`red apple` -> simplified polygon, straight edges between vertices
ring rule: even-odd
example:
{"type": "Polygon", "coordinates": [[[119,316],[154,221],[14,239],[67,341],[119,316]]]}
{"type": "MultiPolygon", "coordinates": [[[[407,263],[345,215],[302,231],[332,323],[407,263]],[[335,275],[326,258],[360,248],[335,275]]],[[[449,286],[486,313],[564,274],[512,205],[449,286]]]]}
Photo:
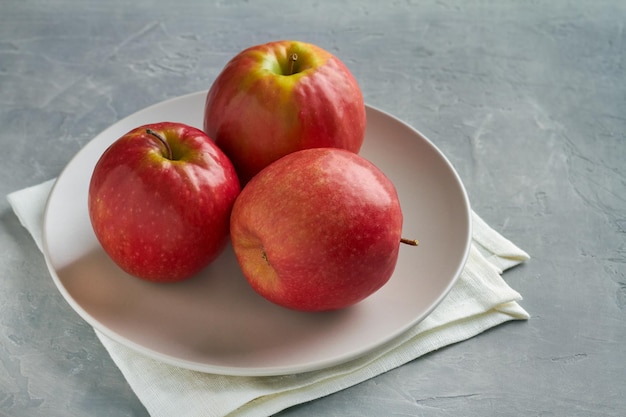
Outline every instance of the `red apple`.
{"type": "Polygon", "coordinates": [[[249,284],[262,296],[279,305],[296,310],[309,311],[335,310],[355,304],[372,294],[387,282],[395,268],[399,251],[403,218],[396,190],[391,181],[371,162],[351,152],[334,148],[317,148],[293,152],[273,163],[256,175],[244,188],[234,205],[231,217],[231,239],[238,262],[249,284]]]}
{"type": "Polygon", "coordinates": [[[95,167],[91,178],[88,196],[88,210],[95,235],[108,255],[125,271],[139,278],[151,281],[168,282],[180,281],[194,275],[218,256],[228,240],[230,214],[234,201],[240,190],[240,185],[233,166],[227,157],[203,131],[180,123],[164,122],[137,127],[114,142],[101,156],[95,167]]]}
{"type": "Polygon", "coordinates": [[[286,40],[268,43],[251,47],[241,52],[230,61],[212,84],[206,99],[204,122],[204,130],[231,159],[243,185],[263,168],[284,155],[298,150],[321,147],[336,147],[358,153],[363,142],[366,124],[365,108],[362,93],[354,77],[347,68],[337,57],[317,46],[308,43],[286,40]]]}

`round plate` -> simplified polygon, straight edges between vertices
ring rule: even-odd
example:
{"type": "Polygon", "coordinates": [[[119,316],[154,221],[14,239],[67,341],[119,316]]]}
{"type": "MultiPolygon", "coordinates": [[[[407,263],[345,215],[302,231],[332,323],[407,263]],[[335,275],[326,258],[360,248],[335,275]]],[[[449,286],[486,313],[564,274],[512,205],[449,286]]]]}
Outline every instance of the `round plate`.
{"type": "Polygon", "coordinates": [[[384,112],[367,106],[367,131],[361,154],[382,169],[396,185],[404,215],[403,235],[421,241],[418,247],[402,246],[394,274],[384,287],[360,303],[344,310],[325,313],[305,313],[288,310],[270,303],[255,293],[245,281],[230,247],[213,263],[190,280],[174,284],[156,284],[142,281],[123,273],[103,252],[92,231],[87,209],[87,192],[92,171],[99,157],[110,144],[130,130],[143,124],[164,121],[175,121],[202,127],[205,92],[198,92],[163,102],[140,111],[111,126],[88,143],[70,162],[57,179],[48,201],[44,221],[44,250],[47,263],[55,283],[71,307],[92,326],[111,338],[146,355],[170,364],[198,371],[231,375],[280,375],[315,370],[348,361],[366,353],[390,340],[426,317],[450,290],[464,266],[471,239],[470,209],[466,192],[455,170],[439,150],[419,132],[384,112]]]}

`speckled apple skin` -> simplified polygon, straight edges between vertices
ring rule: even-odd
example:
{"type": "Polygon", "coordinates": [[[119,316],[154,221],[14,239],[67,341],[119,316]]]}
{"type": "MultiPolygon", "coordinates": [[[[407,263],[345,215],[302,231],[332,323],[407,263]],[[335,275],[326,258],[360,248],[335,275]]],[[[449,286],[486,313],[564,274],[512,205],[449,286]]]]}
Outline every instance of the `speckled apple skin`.
{"type": "Polygon", "coordinates": [[[398,256],[403,218],[396,190],[391,181],[369,161],[349,151],[330,148],[319,148],[293,152],[265,168],[246,185],[234,205],[231,220],[231,237],[236,256],[246,278],[257,292],[272,302],[291,309],[306,311],[321,311],[341,309],[357,303],[381,288],[389,279],[394,271],[398,256]]]}
{"type": "Polygon", "coordinates": [[[101,156],[94,169],[90,182],[88,201],[90,220],[97,238],[105,251],[117,265],[130,274],[149,281],[172,282],[188,278],[202,269],[219,255],[228,241],[230,211],[241,188],[234,168],[226,156],[203,131],[180,123],[165,122],[137,127],[114,142],[101,156]],[[172,148],[174,160],[168,159],[166,149],[158,139],[147,132],[148,128],[164,137],[172,148]]]}
{"type": "Polygon", "coordinates": [[[242,51],[230,60],[212,84],[207,96],[205,108],[204,130],[231,159],[243,184],[272,162],[287,154],[298,150],[319,147],[336,147],[358,153],[363,143],[366,125],[365,105],[361,90],[356,80],[344,63],[336,56],[313,44],[289,40],[284,40],[253,46],[242,51]],[[299,57],[291,69],[290,58],[295,53],[299,57]]]}

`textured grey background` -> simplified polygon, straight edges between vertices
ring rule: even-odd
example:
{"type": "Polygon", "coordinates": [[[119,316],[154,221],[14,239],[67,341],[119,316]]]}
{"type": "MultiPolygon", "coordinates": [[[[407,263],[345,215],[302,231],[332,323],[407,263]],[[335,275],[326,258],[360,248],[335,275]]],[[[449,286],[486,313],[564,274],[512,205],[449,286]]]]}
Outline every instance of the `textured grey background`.
{"type": "MultiPolygon", "coordinates": [[[[347,390],[283,412],[282,416],[573,416],[620,416],[626,411],[626,101],[626,3],[622,1],[513,1],[487,2],[478,0],[402,1],[355,0],[298,2],[181,0],[173,2],[132,1],[0,0],[0,195],[55,177],[72,156],[98,132],[130,113],[165,99],[207,88],[229,58],[245,46],[288,37],[313,42],[339,55],[360,82],[367,102],[394,114],[426,134],[449,158],[465,182],[473,207],[484,219],[531,254],[530,262],[507,273],[505,279],[524,296],[523,306],[533,315],[528,322],[506,324],[465,342],[444,349],[347,390]]],[[[90,329],[66,303],[53,284],[38,250],[2,197],[0,209],[0,416],[143,416],[147,414],[90,329]]]]}

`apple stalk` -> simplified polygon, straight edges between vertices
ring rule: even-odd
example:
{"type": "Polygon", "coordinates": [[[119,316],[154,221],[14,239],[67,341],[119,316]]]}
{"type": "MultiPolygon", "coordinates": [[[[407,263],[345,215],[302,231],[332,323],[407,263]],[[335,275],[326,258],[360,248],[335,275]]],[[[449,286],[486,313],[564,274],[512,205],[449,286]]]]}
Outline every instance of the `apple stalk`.
{"type": "Polygon", "coordinates": [[[290,56],[290,63],[289,74],[287,75],[293,75],[294,73],[294,68],[295,64],[298,59],[298,57],[297,53],[292,53],[290,56]]]}
{"type": "Polygon", "coordinates": [[[401,243],[406,244],[412,246],[417,246],[419,245],[419,241],[417,239],[413,239],[401,238],[400,241],[401,243]]]}
{"type": "Polygon", "coordinates": [[[167,155],[166,159],[173,160],[173,154],[170,146],[164,137],[151,129],[146,129],[146,133],[157,138],[165,147],[166,149],[167,155]]]}

